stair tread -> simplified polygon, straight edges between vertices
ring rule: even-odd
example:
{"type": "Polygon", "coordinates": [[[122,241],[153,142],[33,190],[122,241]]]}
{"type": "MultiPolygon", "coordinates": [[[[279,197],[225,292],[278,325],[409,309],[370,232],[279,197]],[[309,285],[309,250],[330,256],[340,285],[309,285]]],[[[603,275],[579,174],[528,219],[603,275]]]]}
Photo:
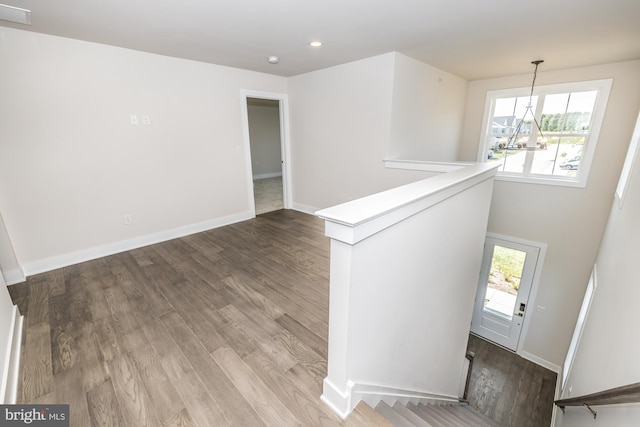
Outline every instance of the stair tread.
{"type": "Polygon", "coordinates": [[[393,408],[407,419],[413,423],[415,427],[434,427],[432,425],[405,406],[397,402],[393,407],[393,408]]]}
{"type": "Polygon", "coordinates": [[[500,427],[497,423],[465,403],[459,404],[452,403],[440,404],[416,404],[410,403],[406,405],[396,402],[392,407],[382,400],[374,409],[365,404],[366,408],[360,406],[365,402],[360,403],[356,409],[366,416],[372,424],[349,424],[349,427],[370,426],[419,427],[500,427]]]}
{"type": "Polygon", "coordinates": [[[360,401],[350,416],[345,421],[343,425],[345,427],[394,427],[392,423],[379,413],[372,408],[365,402],[360,401]]]}
{"type": "Polygon", "coordinates": [[[474,408],[471,408],[473,407],[466,405],[465,410],[473,414],[479,419],[483,421],[488,427],[500,427],[500,425],[496,422],[474,408]]]}
{"type": "Polygon", "coordinates": [[[388,420],[396,427],[415,427],[415,425],[401,414],[394,408],[389,405],[383,401],[380,401],[376,407],[376,411],[384,416],[388,420]]]}
{"type": "Polygon", "coordinates": [[[468,425],[466,421],[460,420],[460,418],[456,416],[456,411],[451,409],[452,408],[447,406],[443,405],[433,409],[434,412],[445,420],[450,426],[455,427],[463,427],[468,425]]]}
{"type": "Polygon", "coordinates": [[[466,405],[462,406],[448,407],[443,407],[442,409],[458,420],[465,425],[482,426],[486,426],[486,424],[482,418],[478,417],[475,413],[468,411],[466,405]]]}
{"type": "Polygon", "coordinates": [[[411,410],[419,416],[424,419],[435,427],[458,427],[452,423],[437,412],[438,405],[416,405],[410,404],[406,406],[411,410]]]}

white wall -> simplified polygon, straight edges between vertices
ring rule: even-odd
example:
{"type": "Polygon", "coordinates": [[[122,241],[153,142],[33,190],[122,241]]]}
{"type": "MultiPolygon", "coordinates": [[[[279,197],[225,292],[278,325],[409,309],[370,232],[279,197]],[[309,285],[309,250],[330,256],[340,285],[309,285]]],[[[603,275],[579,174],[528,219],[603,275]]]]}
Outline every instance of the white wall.
{"type": "Polygon", "coordinates": [[[405,385],[408,389],[423,390],[456,396],[463,363],[476,288],[475,282],[481,259],[492,181],[486,181],[466,193],[457,195],[408,219],[391,230],[386,230],[354,247],[350,280],[352,284],[350,298],[352,305],[350,328],[351,340],[348,344],[353,357],[349,366],[353,380],[385,385],[405,385]],[[465,218],[464,212],[474,211],[473,218],[465,218]],[[357,323],[363,319],[367,319],[366,323],[357,323]],[[455,308],[446,302],[454,302],[455,308]]]}
{"type": "Polygon", "coordinates": [[[457,401],[460,382],[463,375],[464,360],[489,210],[495,167],[485,164],[472,166],[320,211],[318,215],[326,220],[326,233],[331,239],[331,259],[328,372],[323,389],[323,400],[344,418],[362,397],[373,406],[381,397],[392,402],[399,396],[424,399],[437,397],[457,401]]]}
{"type": "Polygon", "coordinates": [[[292,148],[295,206],[312,210],[337,204],[433,175],[426,172],[406,171],[385,169],[382,160],[391,154],[410,156],[408,160],[418,160],[429,153],[445,156],[458,136],[462,117],[461,89],[465,84],[456,77],[396,53],[390,53],[290,78],[288,85],[292,115],[292,148]],[[432,100],[427,92],[449,107],[444,98],[460,105],[456,115],[448,107],[434,117],[432,100]],[[435,76],[443,76],[443,83],[437,90],[433,88],[435,76]],[[409,90],[414,83],[420,87],[419,96],[413,97],[409,90]],[[444,146],[435,147],[433,139],[444,146]],[[423,144],[422,138],[429,141],[429,146],[423,144]]]}
{"type": "MultiPolygon", "coordinates": [[[[610,78],[614,80],[587,186],[583,189],[508,182],[496,180],[489,222],[489,231],[549,244],[536,300],[531,302],[528,317],[529,327],[523,350],[524,354],[551,367],[562,365],[569,344],[579,309],[607,219],[617,180],[640,106],[640,60],[622,63],[549,72],[540,72],[536,83],[541,85],[586,80],[610,78]]],[[[478,150],[486,93],[491,90],[527,86],[531,84],[531,75],[525,75],[496,79],[472,81],[469,87],[460,155],[460,160],[475,160],[478,150]]]]}
{"type": "Polygon", "coordinates": [[[247,108],[248,112],[250,139],[252,166],[252,172],[254,179],[264,177],[275,176],[282,173],[282,166],[280,124],[280,113],[278,101],[271,101],[272,105],[268,105],[263,102],[257,104],[253,101],[249,100],[247,108]]]}
{"type": "MultiPolygon", "coordinates": [[[[0,152],[0,206],[19,263],[28,275],[113,252],[251,217],[241,117],[240,89],[289,94],[292,116],[293,207],[308,212],[433,175],[426,172],[385,169],[382,161],[389,153],[392,115],[399,138],[398,117],[420,103],[406,94],[407,84],[394,78],[396,71],[410,75],[413,82],[419,81],[421,65],[399,54],[391,53],[287,79],[280,77],[7,28],[0,28],[0,115],[4,131],[0,152]],[[124,214],[131,214],[134,224],[124,226],[124,214]],[[141,124],[133,126],[129,115],[136,114],[141,124]],[[142,114],[150,116],[151,125],[142,125],[142,114]],[[400,87],[393,100],[394,83],[400,87]]],[[[429,88],[436,74],[450,76],[426,66],[429,88]]],[[[419,136],[422,129],[412,130],[408,126],[402,131],[419,136]]],[[[448,138],[440,139],[450,141],[460,128],[454,126],[448,138]]],[[[442,131],[429,126],[429,133],[442,135],[442,131]]],[[[423,123],[413,119],[412,126],[420,127],[423,123]]]]}
{"type": "MultiPolygon", "coordinates": [[[[640,311],[634,306],[640,299],[640,287],[637,279],[640,254],[640,168],[637,163],[631,175],[621,210],[615,202],[611,208],[606,230],[597,257],[597,286],[564,393],[562,397],[575,397],[633,383],[640,383],[640,369],[637,364],[640,359],[640,345],[638,329],[640,322],[640,311]]],[[[609,408],[596,408],[599,412],[598,421],[609,427],[637,426],[640,419],[640,404],[627,407],[613,406],[609,408]]],[[[580,408],[569,408],[557,425],[566,427],[583,426],[584,418],[580,408]]]]}
{"type": "Polygon", "coordinates": [[[592,426],[615,427],[637,427],[640,416],[640,404],[634,405],[618,405],[602,407],[592,407],[598,413],[595,421],[593,416],[586,408],[580,407],[567,407],[565,415],[558,409],[557,421],[554,425],[558,427],[579,427],[592,426]]]}
{"type": "Polygon", "coordinates": [[[389,157],[403,159],[438,161],[456,161],[458,156],[468,82],[462,78],[396,52],[393,81],[392,110],[389,151],[389,157]]]}
{"type": "Polygon", "coordinates": [[[249,217],[249,191],[242,133],[240,89],[285,93],[287,80],[280,77],[0,27],[0,117],[3,137],[0,147],[0,207],[19,262],[30,273],[76,260],[87,254],[100,256],[105,248],[123,241],[133,245],[143,237],[198,224],[209,225],[234,221],[249,217]],[[132,126],[129,115],[149,114],[152,124],[132,126]],[[133,224],[124,226],[123,214],[133,215],[133,224]]]}
{"type": "Polygon", "coordinates": [[[2,270],[0,268],[0,404],[4,404],[4,399],[5,389],[7,385],[8,367],[8,363],[10,354],[10,350],[13,334],[13,320],[15,315],[13,311],[13,304],[3,278],[2,270]]]}
{"type": "Polygon", "coordinates": [[[21,337],[22,337],[22,317],[18,311],[17,306],[14,306],[4,280],[2,269],[0,269],[0,404],[15,404],[17,399],[18,373],[21,337]]]}
{"type": "Polygon", "coordinates": [[[3,273],[0,273],[6,284],[15,284],[24,281],[24,276],[16,258],[10,238],[7,231],[1,213],[0,215],[0,271],[3,273]]]}

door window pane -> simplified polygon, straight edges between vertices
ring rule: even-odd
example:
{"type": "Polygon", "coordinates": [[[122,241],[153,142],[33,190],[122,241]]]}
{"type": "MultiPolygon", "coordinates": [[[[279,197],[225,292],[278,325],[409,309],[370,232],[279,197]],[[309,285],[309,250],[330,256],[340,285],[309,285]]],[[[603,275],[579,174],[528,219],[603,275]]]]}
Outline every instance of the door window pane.
{"type": "Polygon", "coordinates": [[[485,298],[484,309],[499,313],[505,317],[511,319],[514,313],[517,295],[524,267],[527,252],[497,245],[494,248],[485,298]]]}

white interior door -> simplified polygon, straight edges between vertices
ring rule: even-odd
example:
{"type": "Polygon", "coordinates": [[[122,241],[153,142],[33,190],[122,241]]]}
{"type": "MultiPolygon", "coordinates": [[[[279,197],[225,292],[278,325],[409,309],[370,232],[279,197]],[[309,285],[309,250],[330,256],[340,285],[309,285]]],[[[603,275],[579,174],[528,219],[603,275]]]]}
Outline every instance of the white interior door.
{"type": "Polygon", "coordinates": [[[528,302],[541,248],[494,237],[486,237],[482,266],[477,291],[471,328],[471,332],[498,344],[516,352],[525,317],[527,314],[528,302]]]}

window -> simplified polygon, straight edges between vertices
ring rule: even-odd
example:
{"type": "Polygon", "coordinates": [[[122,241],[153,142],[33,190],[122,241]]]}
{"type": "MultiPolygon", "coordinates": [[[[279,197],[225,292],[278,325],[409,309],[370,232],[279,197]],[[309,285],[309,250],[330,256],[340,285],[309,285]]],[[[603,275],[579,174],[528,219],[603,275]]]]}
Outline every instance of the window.
{"type": "Polygon", "coordinates": [[[548,184],[585,187],[612,81],[612,79],[574,83],[538,86],[530,98],[530,88],[490,91],[487,95],[484,124],[478,160],[500,163],[497,179],[548,184]]]}
{"type": "Polygon", "coordinates": [[[561,395],[568,397],[570,396],[564,393],[565,388],[580,341],[583,330],[586,323],[591,304],[597,285],[597,281],[596,264],[594,266],[585,294],[570,344],[563,367],[562,374],[562,380],[561,395]]]}
{"type": "Polygon", "coordinates": [[[640,149],[640,114],[639,114],[631,140],[626,158],[621,173],[616,191],[616,198],[618,201],[618,206],[622,209],[624,198],[631,174],[634,168],[634,166],[639,155],[638,153],[640,149]]]}

